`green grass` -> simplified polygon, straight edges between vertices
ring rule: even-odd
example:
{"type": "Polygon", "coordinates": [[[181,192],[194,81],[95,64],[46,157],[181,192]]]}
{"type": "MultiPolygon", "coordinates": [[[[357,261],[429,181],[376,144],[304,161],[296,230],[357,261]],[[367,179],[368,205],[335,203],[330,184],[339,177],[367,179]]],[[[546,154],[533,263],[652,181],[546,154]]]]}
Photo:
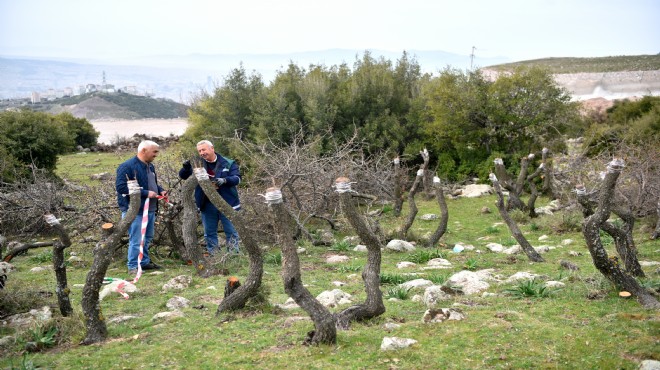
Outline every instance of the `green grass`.
{"type": "MultiPolygon", "coordinates": [[[[84,323],[80,308],[81,290],[73,285],[84,283],[88,268],[73,266],[67,267],[75,316],[63,319],[54,309],[55,346],[24,357],[21,342],[0,349],[0,368],[17,368],[30,363],[35,367],[61,369],[171,368],[292,369],[360,369],[364,368],[439,369],[501,369],[516,368],[605,369],[617,368],[636,369],[643,359],[658,359],[657,340],[660,335],[660,314],[641,307],[635,300],[618,298],[618,293],[595,268],[581,234],[571,228],[558,234],[562,214],[540,217],[521,229],[532,245],[539,245],[538,237],[546,233],[557,247],[543,255],[546,263],[530,263],[524,254],[513,257],[489,252],[484,246],[489,242],[510,243],[512,238],[505,224],[499,227],[499,233],[487,233],[488,228],[502,219],[496,213],[481,214],[480,209],[495,202],[496,196],[448,200],[449,224],[439,249],[425,249],[418,245],[417,251],[408,253],[382,252],[381,272],[383,297],[398,296],[398,301],[385,301],[386,312],[375,319],[351,324],[351,330],[337,332],[337,345],[308,347],[301,344],[313,326],[310,321],[287,322],[293,316],[308,316],[302,309],[283,310],[273,306],[288,300],[281,281],[281,254],[276,246],[268,246],[263,284],[267,288],[269,304],[255,305],[232,314],[228,320],[215,317],[218,302],[222,297],[226,277],[216,276],[205,279],[195,276],[193,268],[159,253],[154,261],[164,267],[162,275],[145,274],[137,285],[140,290],[125,300],[115,293],[100,302],[104,316],[109,319],[130,314],[139,317],[120,323],[108,323],[109,340],[100,345],[78,346],[84,335],[84,323]],[[493,268],[503,279],[521,270],[563,281],[567,286],[540,300],[533,294],[519,298],[503,294],[492,297],[456,295],[442,305],[446,308],[456,304],[467,314],[466,320],[429,325],[420,321],[426,309],[423,303],[402,298],[395,284],[422,277],[441,285],[453,274],[476,262],[476,269],[493,268]],[[190,307],[183,309],[184,317],[168,322],[151,320],[155,314],[166,310],[166,301],[176,295],[190,299],[190,307]],[[402,270],[395,267],[398,262],[426,258],[436,254],[452,262],[449,270],[422,270],[423,265],[402,270]],[[390,352],[379,351],[380,344],[385,335],[415,339],[419,342],[411,348],[390,352]],[[162,284],[179,275],[193,275],[192,285],[186,291],[162,293],[162,284]],[[568,273],[558,268],[562,258],[579,265],[580,271],[568,273]],[[450,247],[459,242],[473,245],[476,249],[453,253],[450,247]],[[388,322],[400,323],[400,328],[387,332],[381,327],[388,322]],[[574,239],[569,246],[558,246],[563,239],[574,239]],[[602,293],[595,299],[588,298],[593,291],[602,293]],[[569,251],[580,251],[582,256],[570,256],[569,251]]],[[[302,281],[313,296],[337,288],[332,282],[340,281],[345,284],[338,288],[352,295],[355,304],[366,300],[361,273],[367,254],[346,250],[352,262],[338,265],[324,263],[329,247],[306,244],[306,253],[300,255],[302,281]]],[[[15,271],[10,275],[7,287],[0,292],[0,307],[27,310],[28,306],[57,305],[53,272],[30,273],[30,268],[49,264],[42,248],[14,258],[15,271]]],[[[648,240],[648,234],[637,232],[635,236],[640,260],[660,261],[660,240],[648,240]]],[[[93,257],[91,245],[80,243],[81,236],[76,236],[69,250],[90,263],[93,257]]],[[[380,224],[384,231],[392,230],[406,219],[406,205],[401,218],[394,218],[390,212],[383,215],[380,224]]],[[[110,265],[107,276],[126,278],[124,258],[119,258],[110,265]]],[[[244,279],[248,271],[247,257],[230,267],[230,273],[244,279]]],[[[641,279],[646,287],[658,289],[658,279],[653,266],[644,268],[649,278],[641,279]]],[[[419,214],[438,212],[437,202],[418,200],[419,214]]],[[[413,227],[419,235],[434,230],[437,224],[432,222],[415,222],[413,227]]],[[[75,168],[76,155],[62,157],[61,168],[75,168]]],[[[111,170],[119,160],[111,154],[101,156],[111,170]]],[[[510,287],[492,282],[488,292],[499,293],[510,287]]],[[[14,334],[11,329],[0,325],[0,337],[14,334]]],[[[345,227],[341,235],[355,235],[345,227]]],[[[608,253],[614,255],[614,246],[608,246],[608,253]]],[[[346,307],[329,309],[334,313],[346,307]]],[[[538,205],[549,200],[539,198],[538,205]]]]}
{"type": "Polygon", "coordinates": [[[660,54],[653,55],[619,56],[610,56],[587,58],[547,58],[510,63],[492,66],[488,66],[487,69],[502,71],[512,70],[519,66],[531,66],[547,68],[552,73],[562,74],[563,73],[597,73],[608,72],[631,71],[648,71],[660,69],[660,54]]]}

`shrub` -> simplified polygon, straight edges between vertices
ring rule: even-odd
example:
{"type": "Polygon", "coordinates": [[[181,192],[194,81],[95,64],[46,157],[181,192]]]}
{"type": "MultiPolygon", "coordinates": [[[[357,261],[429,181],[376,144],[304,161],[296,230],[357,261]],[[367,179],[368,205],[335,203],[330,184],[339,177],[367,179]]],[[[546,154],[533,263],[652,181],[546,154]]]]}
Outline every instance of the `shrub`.
{"type": "Polygon", "coordinates": [[[329,249],[333,251],[344,252],[349,251],[351,246],[352,245],[348,242],[344,240],[343,240],[333,244],[329,249]]]}

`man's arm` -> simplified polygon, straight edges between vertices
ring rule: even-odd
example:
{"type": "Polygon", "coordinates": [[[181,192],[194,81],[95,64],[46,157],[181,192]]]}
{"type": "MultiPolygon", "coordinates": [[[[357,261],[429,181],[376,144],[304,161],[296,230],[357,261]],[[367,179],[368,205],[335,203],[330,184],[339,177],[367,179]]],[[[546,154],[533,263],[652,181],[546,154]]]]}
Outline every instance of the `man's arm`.
{"type": "Polygon", "coordinates": [[[127,183],[129,172],[129,167],[126,163],[122,163],[117,169],[116,174],[116,182],[115,186],[116,188],[116,192],[121,195],[126,195],[129,193],[127,183]]]}

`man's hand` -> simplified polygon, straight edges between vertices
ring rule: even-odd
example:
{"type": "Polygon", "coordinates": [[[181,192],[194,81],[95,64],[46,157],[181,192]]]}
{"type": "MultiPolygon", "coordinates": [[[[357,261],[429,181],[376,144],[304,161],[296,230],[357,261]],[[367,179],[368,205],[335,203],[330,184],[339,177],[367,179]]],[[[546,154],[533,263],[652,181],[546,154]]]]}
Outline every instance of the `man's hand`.
{"type": "Polygon", "coordinates": [[[158,197],[158,193],[157,193],[153,191],[149,191],[148,196],[148,198],[154,198],[158,197]]]}
{"type": "Polygon", "coordinates": [[[224,178],[210,178],[211,182],[218,186],[220,186],[226,183],[226,179],[224,178]]]}

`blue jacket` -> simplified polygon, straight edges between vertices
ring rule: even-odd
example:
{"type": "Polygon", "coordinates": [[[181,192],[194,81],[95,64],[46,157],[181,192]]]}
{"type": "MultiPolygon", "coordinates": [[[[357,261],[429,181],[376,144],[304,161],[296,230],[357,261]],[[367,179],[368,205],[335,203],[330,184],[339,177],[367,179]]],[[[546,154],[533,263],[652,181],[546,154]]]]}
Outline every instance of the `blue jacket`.
{"type": "MultiPolygon", "coordinates": [[[[119,165],[116,174],[116,182],[117,202],[120,209],[123,212],[127,211],[129,207],[129,200],[127,183],[128,179],[133,180],[137,179],[139,185],[142,187],[141,192],[141,200],[140,209],[142,209],[149,193],[147,169],[149,168],[155,175],[155,169],[152,163],[147,164],[141,161],[135,156],[119,165]]],[[[157,193],[159,194],[164,190],[159,184],[157,193]]],[[[157,201],[155,198],[150,201],[157,201]]],[[[156,183],[158,184],[157,179],[156,175],[156,183]]]]}
{"type": "MultiPolygon", "coordinates": [[[[202,161],[207,170],[212,169],[216,178],[223,178],[227,181],[216,190],[224,200],[235,210],[240,210],[241,207],[238,193],[236,186],[240,183],[241,177],[239,167],[235,161],[223,157],[216,152],[217,159],[215,163],[215,168],[209,163],[203,160],[202,161]]],[[[195,189],[195,201],[199,210],[204,210],[207,205],[213,206],[199,185],[195,189]]],[[[184,180],[192,175],[192,168],[183,167],[179,172],[179,177],[184,180]]]]}

